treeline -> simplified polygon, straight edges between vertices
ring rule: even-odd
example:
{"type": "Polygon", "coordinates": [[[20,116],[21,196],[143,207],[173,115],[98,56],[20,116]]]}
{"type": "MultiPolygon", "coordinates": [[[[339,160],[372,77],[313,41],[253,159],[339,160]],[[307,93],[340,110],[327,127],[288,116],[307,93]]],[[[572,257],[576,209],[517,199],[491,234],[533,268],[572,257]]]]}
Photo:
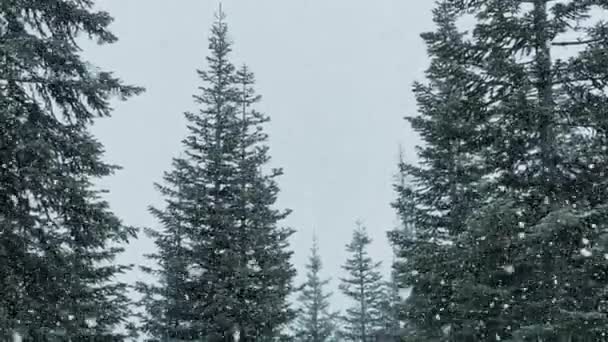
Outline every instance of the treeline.
{"type": "Polygon", "coordinates": [[[400,161],[393,205],[402,223],[387,235],[396,253],[390,280],[383,279],[377,263],[366,252],[371,241],[363,224],[355,226],[339,288],[353,303],[343,314],[332,310],[316,238],[313,242],[304,284],[295,285],[289,240],[295,230],[280,225],[291,211],[276,208],[280,169],[272,169],[264,126],[270,118],[254,109],[261,98],[255,91],[255,77],[247,66],[234,66],[230,56],[232,46],[223,12],[219,12],[210,34],[208,55],[194,99],[198,110],[185,113],[188,132],[179,155],[156,187],[165,200],[162,206],[149,208],[159,225],[145,230],[158,247],[148,257],[153,267],[141,267],[156,280],[134,285],[142,300],[134,303],[129,298],[130,285],[116,280],[118,276],[132,270],[133,265],[116,265],[115,258],[139,232],[116,217],[91,182],[119,168],[103,161],[103,147],[88,130],[95,120],[111,115],[110,100],[125,100],[144,91],[83,61],[76,40],[84,36],[106,45],[118,39],[107,29],[113,18],[107,13],[93,10],[93,0],[8,0],[0,2],[0,341],[48,342],[81,341],[261,341],[533,341],[580,342],[608,340],[608,75],[608,22],[602,19],[608,6],[605,0],[439,0],[432,15],[437,29],[423,34],[430,59],[425,82],[413,85],[419,113],[406,119],[423,140],[416,165],[400,161]],[[406,299],[400,296],[403,290],[412,291],[406,299]],[[468,31],[460,23],[473,21],[468,31]]]}

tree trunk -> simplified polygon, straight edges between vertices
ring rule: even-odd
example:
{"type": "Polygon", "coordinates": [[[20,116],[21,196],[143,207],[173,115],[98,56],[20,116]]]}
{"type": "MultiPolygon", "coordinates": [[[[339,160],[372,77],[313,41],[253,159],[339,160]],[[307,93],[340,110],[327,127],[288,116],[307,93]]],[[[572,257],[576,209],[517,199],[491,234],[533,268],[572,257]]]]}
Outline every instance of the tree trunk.
{"type": "Polygon", "coordinates": [[[553,130],[554,103],[553,99],[552,68],[551,54],[547,8],[547,0],[534,0],[534,21],[535,43],[535,50],[536,86],[539,98],[538,100],[541,113],[539,125],[541,137],[541,164],[543,168],[543,173],[547,175],[548,184],[555,184],[556,171],[554,146],[555,142],[555,134],[553,130]]]}

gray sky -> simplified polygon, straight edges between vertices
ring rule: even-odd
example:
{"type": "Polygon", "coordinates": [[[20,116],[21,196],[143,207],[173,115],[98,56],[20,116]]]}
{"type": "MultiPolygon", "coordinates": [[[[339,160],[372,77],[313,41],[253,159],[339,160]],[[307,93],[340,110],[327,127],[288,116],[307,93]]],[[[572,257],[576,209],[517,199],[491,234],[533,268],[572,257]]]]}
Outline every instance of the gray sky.
{"type": "MultiPolygon", "coordinates": [[[[279,205],[295,211],[284,223],[298,230],[291,243],[295,253],[294,262],[299,271],[298,282],[302,279],[314,228],[319,236],[325,276],[331,276],[336,308],[343,309],[346,303],[337,289],[338,279],[342,274],[340,267],[347,255],[344,250],[357,218],[364,221],[374,241],[370,251],[373,257],[384,262],[386,272],[392,260],[385,232],[395,226],[395,212],[389,205],[395,196],[392,189],[393,176],[396,171],[398,145],[403,144],[406,159],[415,159],[413,146],[419,141],[402,118],[417,111],[410,84],[415,80],[421,80],[428,61],[419,33],[432,29],[431,12],[433,1],[373,0],[233,0],[223,1],[234,46],[233,62],[238,65],[246,62],[255,73],[258,81],[256,90],[264,97],[258,108],[273,118],[268,128],[273,166],[284,167],[285,175],[280,179],[281,191],[279,205]]],[[[112,118],[98,121],[93,130],[106,147],[106,160],[119,164],[125,168],[101,184],[110,191],[108,198],[114,211],[128,224],[143,227],[160,227],[147,211],[147,206],[162,204],[162,197],[152,188],[182,149],[180,142],[186,132],[183,111],[197,109],[191,97],[199,83],[194,69],[205,66],[208,34],[218,2],[209,0],[98,0],[99,7],[110,12],[115,18],[113,30],[121,40],[116,44],[99,48],[89,43],[83,45],[86,57],[101,67],[115,71],[123,80],[147,87],[147,93],[124,103],[118,103],[112,118]]],[[[152,243],[143,236],[137,241],[133,241],[121,261],[139,264],[144,262],[143,254],[152,250],[152,243]]],[[[129,279],[142,279],[140,272],[134,272],[129,279]]]]}

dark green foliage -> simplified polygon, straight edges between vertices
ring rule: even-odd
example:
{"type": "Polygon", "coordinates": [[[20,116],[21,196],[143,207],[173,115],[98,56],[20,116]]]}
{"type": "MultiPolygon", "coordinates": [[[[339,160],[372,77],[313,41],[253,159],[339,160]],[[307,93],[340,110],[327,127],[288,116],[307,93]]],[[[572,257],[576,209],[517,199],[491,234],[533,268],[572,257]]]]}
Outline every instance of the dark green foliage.
{"type": "Polygon", "coordinates": [[[602,304],[605,300],[606,264],[605,197],[598,187],[606,182],[605,174],[595,168],[606,161],[604,121],[606,110],[597,106],[597,101],[606,103],[607,70],[594,67],[599,63],[605,63],[608,39],[605,23],[584,22],[592,7],[608,9],[608,3],[597,1],[567,1],[560,3],[537,1],[527,4],[508,2],[489,1],[485,3],[454,4],[455,13],[472,12],[477,15],[478,24],[471,41],[472,52],[466,63],[472,68],[481,64],[485,79],[476,85],[486,94],[500,94],[488,103],[488,122],[496,126],[495,141],[485,149],[485,161],[499,175],[493,181],[496,190],[486,196],[494,201],[470,219],[470,232],[461,237],[464,245],[474,246],[472,255],[467,255],[464,261],[473,272],[461,288],[481,288],[487,299],[469,295],[467,301],[476,299],[474,306],[467,303],[462,306],[463,312],[494,305],[483,318],[485,324],[477,329],[486,338],[513,336],[514,340],[549,339],[553,338],[598,339],[606,332],[607,314],[602,304]],[[562,60],[559,51],[564,44],[578,49],[567,52],[573,56],[562,60]],[[573,35],[575,40],[565,44],[573,35]],[[601,145],[605,148],[587,148],[601,145]]]}
{"type": "Polygon", "coordinates": [[[194,99],[201,107],[198,113],[186,113],[189,134],[183,141],[185,151],[183,157],[174,159],[173,170],[165,174],[164,184],[156,186],[166,199],[164,209],[151,209],[162,225],[162,230],[151,231],[159,252],[149,257],[159,263],[156,269],[144,269],[159,276],[159,285],[140,284],[146,310],[143,329],[159,341],[168,338],[187,340],[232,341],[234,334],[240,334],[240,341],[264,341],[279,338],[282,330],[295,316],[285,299],[292,291],[291,281],[295,274],[287,244],[292,229],[281,228],[277,224],[290,212],[273,209],[279,190],[274,179],[282,174],[281,169],[264,170],[269,158],[263,126],[269,118],[251,107],[261,99],[254,93],[254,76],[245,66],[237,71],[229,59],[231,45],[227,35],[227,27],[221,12],[211,32],[207,70],[197,71],[203,83],[194,99]]]}
{"type": "Polygon", "coordinates": [[[482,169],[478,162],[477,153],[488,138],[481,134],[471,134],[476,130],[483,115],[483,102],[480,95],[466,94],[466,85],[478,78],[475,74],[466,70],[452,56],[465,48],[462,35],[457,30],[455,23],[446,6],[439,6],[434,12],[434,20],[438,27],[437,32],[423,34],[431,58],[431,65],[427,71],[428,84],[416,83],[413,88],[419,104],[419,115],[407,118],[414,130],[419,132],[425,144],[418,148],[419,165],[407,164],[401,161],[399,178],[395,187],[398,197],[394,205],[403,225],[388,236],[396,249],[397,259],[394,266],[401,289],[411,288],[412,293],[401,310],[402,320],[415,328],[418,338],[431,340],[441,338],[444,334],[443,330],[450,315],[451,281],[455,279],[462,270],[462,265],[453,260],[453,237],[466,229],[465,219],[475,206],[479,196],[477,187],[482,169]]]}
{"type": "Polygon", "coordinates": [[[353,305],[347,309],[343,318],[345,326],[340,336],[348,341],[357,341],[364,342],[373,341],[377,332],[381,329],[380,314],[380,308],[382,297],[382,277],[379,271],[381,263],[372,260],[367,251],[368,246],[372,242],[367,233],[365,228],[361,223],[357,223],[357,227],[354,231],[352,241],[346,247],[347,252],[351,255],[343,266],[348,276],[341,279],[340,290],[353,301],[353,305]]]}
{"type": "Polygon", "coordinates": [[[334,334],[336,327],[337,314],[330,311],[330,305],[329,300],[331,293],[325,292],[324,287],[329,283],[329,279],[322,280],[319,275],[322,268],[321,258],[318,252],[318,244],[315,236],[313,240],[313,245],[309,262],[306,266],[307,272],[307,281],[302,285],[298,299],[300,306],[299,314],[296,321],[295,334],[297,341],[308,342],[329,342],[334,334]]]}
{"type": "Polygon", "coordinates": [[[57,341],[99,339],[116,341],[125,339],[117,330],[127,319],[130,313],[127,285],[116,281],[115,277],[125,272],[129,267],[115,264],[115,258],[129,238],[134,237],[137,230],[123,225],[92,185],[95,179],[112,174],[118,167],[102,162],[103,147],[89,132],[89,125],[98,118],[111,115],[110,99],[116,97],[123,100],[143,90],[139,88],[125,85],[109,72],[95,69],[83,60],[75,40],[83,35],[102,44],[114,43],[117,38],[107,29],[112,20],[108,13],[92,11],[92,1],[40,0],[4,0],[0,4],[0,292],[0,339],[17,330],[26,341],[57,341]]]}
{"type": "Polygon", "coordinates": [[[179,212],[185,208],[185,201],[173,202],[168,201],[165,212],[151,207],[152,213],[162,222],[165,229],[161,231],[147,230],[148,235],[155,240],[158,252],[146,256],[158,264],[159,268],[142,267],[145,272],[154,275],[159,278],[160,284],[152,284],[138,283],[138,289],[144,296],[142,301],[148,314],[142,317],[144,322],[143,330],[148,334],[164,340],[193,340],[198,334],[190,323],[196,320],[189,303],[190,288],[188,266],[192,252],[188,245],[186,219],[179,212]]]}
{"type": "Polygon", "coordinates": [[[416,87],[419,103],[423,104],[419,121],[412,121],[413,127],[422,134],[426,146],[419,150],[424,172],[408,166],[403,169],[413,180],[411,188],[400,192],[397,208],[415,222],[417,231],[415,245],[393,238],[401,251],[414,256],[402,271],[404,285],[414,285],[406,316],[416,323],[419,332],[429,341],[444,335],[455,341],[503,340],[524,341],[575,341],[602,340],[606,327],[606,213],[606,137],[607,69],[598,66],[607,62],[608,30],[604,21],[586,20],[594,10],[605,13],[608,8],[606,1],[458,1],[441,1],[434,13],[438,31],[424,35],[433,61],[427,75],[431,83],[428,89],[416,87]],[[454,23],[466,15],[473,15],[476,23],[470,35],[460,34],[454,23]],[[463,150],[441,155],[435,151],[448,151],[446,142],[463,150]],[[429,176],[446,171],[453,176],[429,181],[429,176]],[[454,161],[472,161],[464,168],[450,168],[454,161]],[[453,205],[444,206],[444,199],[449,199],[453,205]],[[413,267],[416,276],[406,276],[413,267]],[[464,127],[465,135],[454,134],[464,127]],[[450,118],[441,113],[456,113],[450,118]]]}
{"type": "Polygon", "coordinates": [[[379,323],[376,335],[383,337],[385,341],[400,341],[400,337],[403,332],[401,328],[400,319],[401,300],[400,296],[399,285],[395,276],[394,270],[391,275],[391,279],[383,284],[381,295],[378,305],[379,311],[379,315],[378,319],[379,323]]]}
{"type": "Polygon", "coordinates": [[[290,212],[273,209],[279,190],[275,178],[282,174],[282,169],[272,169],[268,174],[262,173],[261,167],[267,164],[270,158],[267,153],[268,147],[264,145],[268,136],[262,132],[262,125],[270,119],[250,107],[261,99],[253,91],[254,77],[245,66],[237,72],[236,82],[239,89],[239,102],[242,127],[241,131],[242,137],[239,143],[241,150],[239,178],[241,187],[240,200],[240,226],[242,231],[237,242],[242,258],[243,272],[241,276],[242,287],[246,289],[243,296],[248,299],[248,311],[243,312],[239,324],[242,328],[241,339],[272,338],[280,335],[281,330],[296,316],[286,299],[293,292],[292,280],[295,275],[295,269],[290,261],[292,253],[289,249],[288,238],[293,234],[294,230],[277,226],[278,222],[285,218],[290,212]]]}

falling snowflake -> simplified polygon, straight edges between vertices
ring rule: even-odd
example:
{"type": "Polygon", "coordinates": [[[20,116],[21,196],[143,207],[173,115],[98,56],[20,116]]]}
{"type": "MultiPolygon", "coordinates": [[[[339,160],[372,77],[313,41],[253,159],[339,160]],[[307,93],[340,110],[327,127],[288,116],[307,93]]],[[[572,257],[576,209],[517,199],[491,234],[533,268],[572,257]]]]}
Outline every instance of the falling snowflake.
{"type": "Polygon", "coordinates": [[[408,289],[400,288],[399,291],[398,296],[403,299],[405,299],[409,297],[411,290],[412,289],[406,288],[408,289]]]}
{"type": "Polygon", "coordinates": [[[509,274],[513,274],[515,271],[515,269],[513,265],[506,265],[502,267],[504,271],[508,273],[509,274]]]}
{"type": "Polygon", "coordinates": [[[451,325],[447,324],[442,327],[442,330],[445,335],[449,335],[449,334],[451,330],[451,325]]]}
{"type": "Polygon", "coordinates": [[[587,238],[583,238],[582,241],[583,245],[589,245],[589,240],[587,238]]]}
{"type": "Polygon", "coordinates": [[[92,318],[88,319],[86,319],[86,323],[89,328],[92,328],[97,327],[97,323],[96,319],[92,318]]]}
{"type": "Polygon", "coordinates": [[[592,256],[592,252],[588,248],[584,248],[580,250],[580,254],[584,257],[590,257],[592,256]]]}

